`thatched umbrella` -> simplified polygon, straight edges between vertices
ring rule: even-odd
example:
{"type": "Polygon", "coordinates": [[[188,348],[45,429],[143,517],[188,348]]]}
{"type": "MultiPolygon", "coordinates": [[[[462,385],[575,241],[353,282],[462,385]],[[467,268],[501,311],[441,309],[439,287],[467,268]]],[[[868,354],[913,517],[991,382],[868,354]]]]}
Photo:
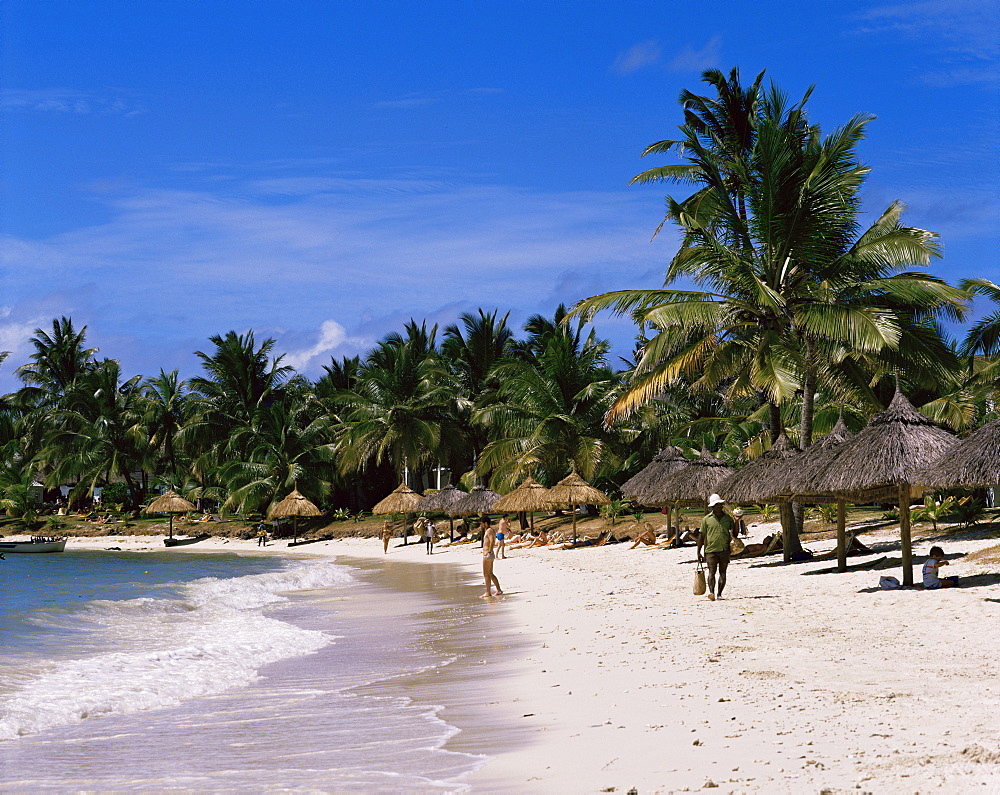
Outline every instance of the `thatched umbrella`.
{"type": "Polygon", "coordinates": [[[428,494],[422,498],[414,510],[420,512],[442,512],[448,515],[450,527],[450,540],[454,541],[454,504],[466,496],[466,492],[459,490],[451,483],[442,488],[428,494]]]}
{"type": "Polygon", "coordinates": [[[939,428],[928,418],[916,410],[897,387],[896,393],[887,409],[874,416],[866,427],[853,438],[837,448],[826,467],[807,483],[809,493],[834,493],[856,501],[872,501],[888,491],[897,497],[900,516],[900,528],[904,585],[913,585],[912,554],[910,528],[910,503],[914,486],[922,487],[921,473],[953,448],[957,441],[955,436],[939,428]]]}
{"type": "Polygon", "coordinates": [[[955,445],[941,458],[918,474],[919,482],[924,485],[935,488],[968,488],[991,487],[1000,485],[1000,419],[983,426],[955,445]]]}
{"type": "Polygon", "coordinates": [[[718,493],[729,502],[740,503],[778,503],[781,514],[784,560],[790,560],[791,542],[790,492],[786,479],[790,459],[797,458],[802,452],[781,433],[771,447],[718,485],[718,493]]]}
{"type": "MultiPolygon", "coordinates": [[[[703,448],[698,458],[691,460],[685,459],[678,468],[663,477],[659,482],[652,486],[647,494],[648,504],[668,507],[667,526],[669,532],[673,510],[682,505],[706,505],[708,496],[718,490],[718,484],[734,473],[732,468],[703,448]]],[[[679,531],[675,537],[675,543],[679,544],[679,531]]]]}
{"type": "Polygon", "coordinates": [[[788,488],[796,502],[837,502],[837,549],[838,571],[846,571],[846,513],[844,497],[831,493],[810,493],[811,482],[830,462],[836,450],[844,443],[855,437],[840,417],[831,432],[808,448],[799,456],[789,460],[789,466],[785,476],[788,488]]]}
{"type": "Polygon", "coordinates": [[[611,501],[609,497],[582,479],[575,470],[548,491],[553,504],[562,505],[567,505],[572,514],[574,543],[577,538],[576,506],[580,504],[589,505],[608,505],[611,501]]]}
{"type": "Polygon", "coordinates": [[[689,461],[678,447],[668,446],[659,452],[645,468],[622,484],[621,490],[623,497],[641,505],[657,505],[648,499],[664,478],[687,465],[689,461]]]}
{"type": "Polygon", "coordinates": [[[499,499],[493,506],[494,511],[519,513],[524,512],[530,514],[530,527],[534,530],[533,516],[535,511],[551,509],[554,505],[549,490],[529,476],[513,491],[499,499]]]}
{"type": "Polygon", "coordinates": [[[153,501],[146,509],[146,513],[165,513],[169,514],[169,538],[172,538],[172,526],[173,514],[185,513],[195,509],[194,504],[179,495],[175,491],[170,490],[153,501]]]}
{"type": "Polygon", "coordinates": [[[297,517],[320,516],[322,512],[318,507],[300,493],[296,488],[286,497],[277,504],[272,506],[268,512],[269,518],[293,517],[293,544],[297,539],[297,517]]]}
{"type": "Polygon", "coordinates": [[[465,516],[490,513],[496,502],[501,498],[499,494],[481,485],[477,485],[470,492],[454,503],[451,509],[455,515],[465,516]]]}
{"type": "Polygon", "coordinates": [[[408,541],[408,533],[405,523],[405,514],[413,512],[422,500],[422,496],[417,492],[409,488],[404,482],[386,497],[373,507],[372,513],[377,515],[386,514],[402,514],[404,518],[403,526],[404,538],[404,546],[408,541]]]}

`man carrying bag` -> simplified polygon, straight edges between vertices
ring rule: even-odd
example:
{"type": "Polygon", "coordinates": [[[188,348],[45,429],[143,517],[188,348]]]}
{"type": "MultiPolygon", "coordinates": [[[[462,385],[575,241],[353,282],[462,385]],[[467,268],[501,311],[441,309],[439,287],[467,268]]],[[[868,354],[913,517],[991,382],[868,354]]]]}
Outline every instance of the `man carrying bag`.
{"type": "Polygon", "coordinates": [[[702,562],[702,547],[704,546],[704,559],[708,567],[707,583],[708,587],[707,599],[713,601],[722,595],[726,582],[726,574],[730,557],[730,547],[735,527],[734,519],[724,510],[724,500],[717,494],[711,494],[708,499],[709,513],[702,520],[697,546],[698,561],[702,562]]]}

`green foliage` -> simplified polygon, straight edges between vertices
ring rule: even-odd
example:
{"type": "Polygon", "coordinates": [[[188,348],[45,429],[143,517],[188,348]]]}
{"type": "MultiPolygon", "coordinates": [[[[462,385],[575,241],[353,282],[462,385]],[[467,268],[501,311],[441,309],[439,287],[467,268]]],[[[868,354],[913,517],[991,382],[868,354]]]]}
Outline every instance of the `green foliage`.
{"type": "Polygon", "coordinates": [[[631,505],[629,501],[622,499],[615,499],[606,505],[600,507],[600,515],[609,521],[613,527],[619,518],[627,513],[631,505]]]}
{"type": "Polygon", "coordinates": [[[766,522],[774,521],[778,514],[778,506],[771,504],[756,504],[754,507],[758,514],[761,521],[766,522]]]}
{"type": "Polygon", "coordinates": [[[103,487],[101,494],[101,503],[107,506],[127,504],[130,497],[129,490],[124,483],[112,483],[103,487]]]}
{"type": "Polygon", "coordinates": [[[945,499],[936,501],[933,496],[929,495],[924,497],[924,506],[912,512],[912,522],[917,523],[930,522],[935,532],[938,530],[938,524],[946,516],[954,512],[956,501],[953,497],[946,497],[945,499]]]}
{"type": "Polygon", "coordinates": [[[817,519],[826,524],[832,524],[836,522],[837,516],[837,508],[836,504],[821,504],[812,508],[809,513],[810,518],[817,519]]]}
{"type": "Polygon", "coordinates": [[[953,514],[962,526],[966,528],[978,523],[985,516],[986,510],[983,504],[978,500],[971,497],[966,497],[958,500],[953,509],[953,514]]]}
{"type": "Polygon", "coordinates": [[[888,521],[898,521],[900,517],[899,509],[895,508],[891,508],[882,513],[882,519],[888,521]]]}

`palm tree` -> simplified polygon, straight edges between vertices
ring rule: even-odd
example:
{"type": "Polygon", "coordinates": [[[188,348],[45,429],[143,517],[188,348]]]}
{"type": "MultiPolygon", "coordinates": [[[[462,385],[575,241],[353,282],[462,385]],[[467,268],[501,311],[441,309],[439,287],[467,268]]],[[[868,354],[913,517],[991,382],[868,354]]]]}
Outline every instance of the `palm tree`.
{"type": "Polygon", "coordinates": [[[286,399],[259,408],[249,425],[238,428],[226,444],[226,463],[219,469],[219,476],[229,494],[227,506],[237,511],[265,511],[278,498],[286,495],[294,487],[317,502],[326,497],[330,486],[328,473],[332,472],[334,455],[333,435],[328,418],[317,411],[310,411],[309,404],[286,399]]]}
{"type": "Polygon", "coordinates": [[[85,348],[86,326],[78,331],[74,329],[71,318],[63,317],[53,321],[51,335],[40,328],[35,330],[34,335],[30,340],[35,352],[30,356],[31,363],[22,366],[15,371],[27,387],[28,392],[37,402],[53,405],[79,378],[92,370],[95,366],[94,355],[98,352],[97,348],[85,348]]]}
{"type": "Polygon", "coordinates": [[[177,369],[167,373],[161,369],[158,376],[148,379],[143,386],[144,403],[142,419],[149,438],[149,449],[151,454],[161,456],[165,464],[169,481],[173,484],[181,479],[176,448],[176,439],[188,417],[189,398],[185,382],[180,381],[177,369]]]}
{"type": "Polygon", "coordinates": [[[141,375],[122,382],[119,362],[108,359],[96,363],[91,371],[82,377],[78,377],[64,396],[62,406],[50,412],[51,428],[39,458],[50,467],[46,484],[51,487],[75,480],[79,483],[74,494],[92,493],[95,487],[115,477],[121,477],[128,491],[130,507],[138,507],[143,499],[142,484],[134,476],[148,456],[148,439],[142,425],[142,408],[141,375]]]}
{"type": "Polygon", "coordinates": [[[534,329],[524,349],[538,354],[532,358],[522,357],[500,363],[493,373],[500,383],[497,402],[477,409],[473,418],[490,430],[491,440],[480,457],[477,473],[492,476],[494,485],[510,488],[529,474],[552,485],[573,468],[588,480],[593,480],[603,465],[621,463],[612,444],[612,433],[602,426],[602,419],[610,404],[617,381],[606,362],[609,345],[591,330],[586,338],[582,337],[582,324],[561,324],[565,309],[561,307],[553,323],[534,317],[527,327],[534,329]]]}
{"type": "Polygon", "coordinates": [[[457,436],[455,418],[466,402],[461,396],[459,387],[436,348],[436,325],[429,332],[424,324],[418,325],[413,321],[407,324],[405,337],[396,333],[388,334],[368,356],[352,389],[341,391],[335,399],[343,423],[337,428],[338,466],[342,473],[361,470],[371,465],[390,464],[400,476],[407,469],[416,469],[445,457],[449,445],[457,436]]]}
{"type": "Polygon", "coordinates": [[[901,225],[902,205],[894,202],[870,228],[858,236],[859,191],[869,170],[857,161],[855,150],[871,117],[859,115],[825,138],[818,127],[805,121],[804,100],[792,108],[779,90],[761,91],[753,102],[739,88],[737,72],[728,83],[717,73],[705,73],[721,96],[691,107],[735,112],[738,117],[697,125],[698,114],[688,111],[683,144],[686,170],[639,175],[638,180],[665,179],[697,181],[704,186],[683,201],[667,197],[667,218],[681,229],[684,240],[668,268],[664,290],[615,292],[584,300],[573,311],[585,318],[602,309],[631,314],[640,326],[654,329],[631,384],[609,412],[609,421],[636,410],[684,373],[698,390],[722,390],[728,400],[759,395],[768,405],[771,440],[782,430],[781,405],[801,399],[799,444],[811,444],[814,400],[821,379],[844,374],[831,365],[842,361],[881,357],[888,350],[946,355],[945,342],[925,339],[934,318],[944,312],[959,317],[968,295],[930,276],[904,271],[908,265],[924,266],[940,252],[933,234],[901,225]],[[682,275],[694,280],[704,292],[667,289],[682,275]]]}

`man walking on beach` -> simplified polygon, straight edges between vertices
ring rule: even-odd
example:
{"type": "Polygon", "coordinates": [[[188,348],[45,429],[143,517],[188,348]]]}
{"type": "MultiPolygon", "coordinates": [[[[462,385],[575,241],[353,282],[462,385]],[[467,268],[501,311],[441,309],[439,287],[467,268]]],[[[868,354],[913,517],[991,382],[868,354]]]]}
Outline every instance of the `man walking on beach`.
{"type": "Polygon", "coordinates": [[[735,525],[733,518],[724,509],[724,500],[717,494],[711,494],[708,500],[710,513],[703,518],[697,543],[697,560],[702,561],[702,546],[705,551],[705,560],[708,566],[708,575],[707,579],[708,589],[707,598],[712,601],[722,596],[726,581],[726,574],[730,557],[730,546],[735,525]],[[716,577],[718,572],[718,582],[716,577]]]}

